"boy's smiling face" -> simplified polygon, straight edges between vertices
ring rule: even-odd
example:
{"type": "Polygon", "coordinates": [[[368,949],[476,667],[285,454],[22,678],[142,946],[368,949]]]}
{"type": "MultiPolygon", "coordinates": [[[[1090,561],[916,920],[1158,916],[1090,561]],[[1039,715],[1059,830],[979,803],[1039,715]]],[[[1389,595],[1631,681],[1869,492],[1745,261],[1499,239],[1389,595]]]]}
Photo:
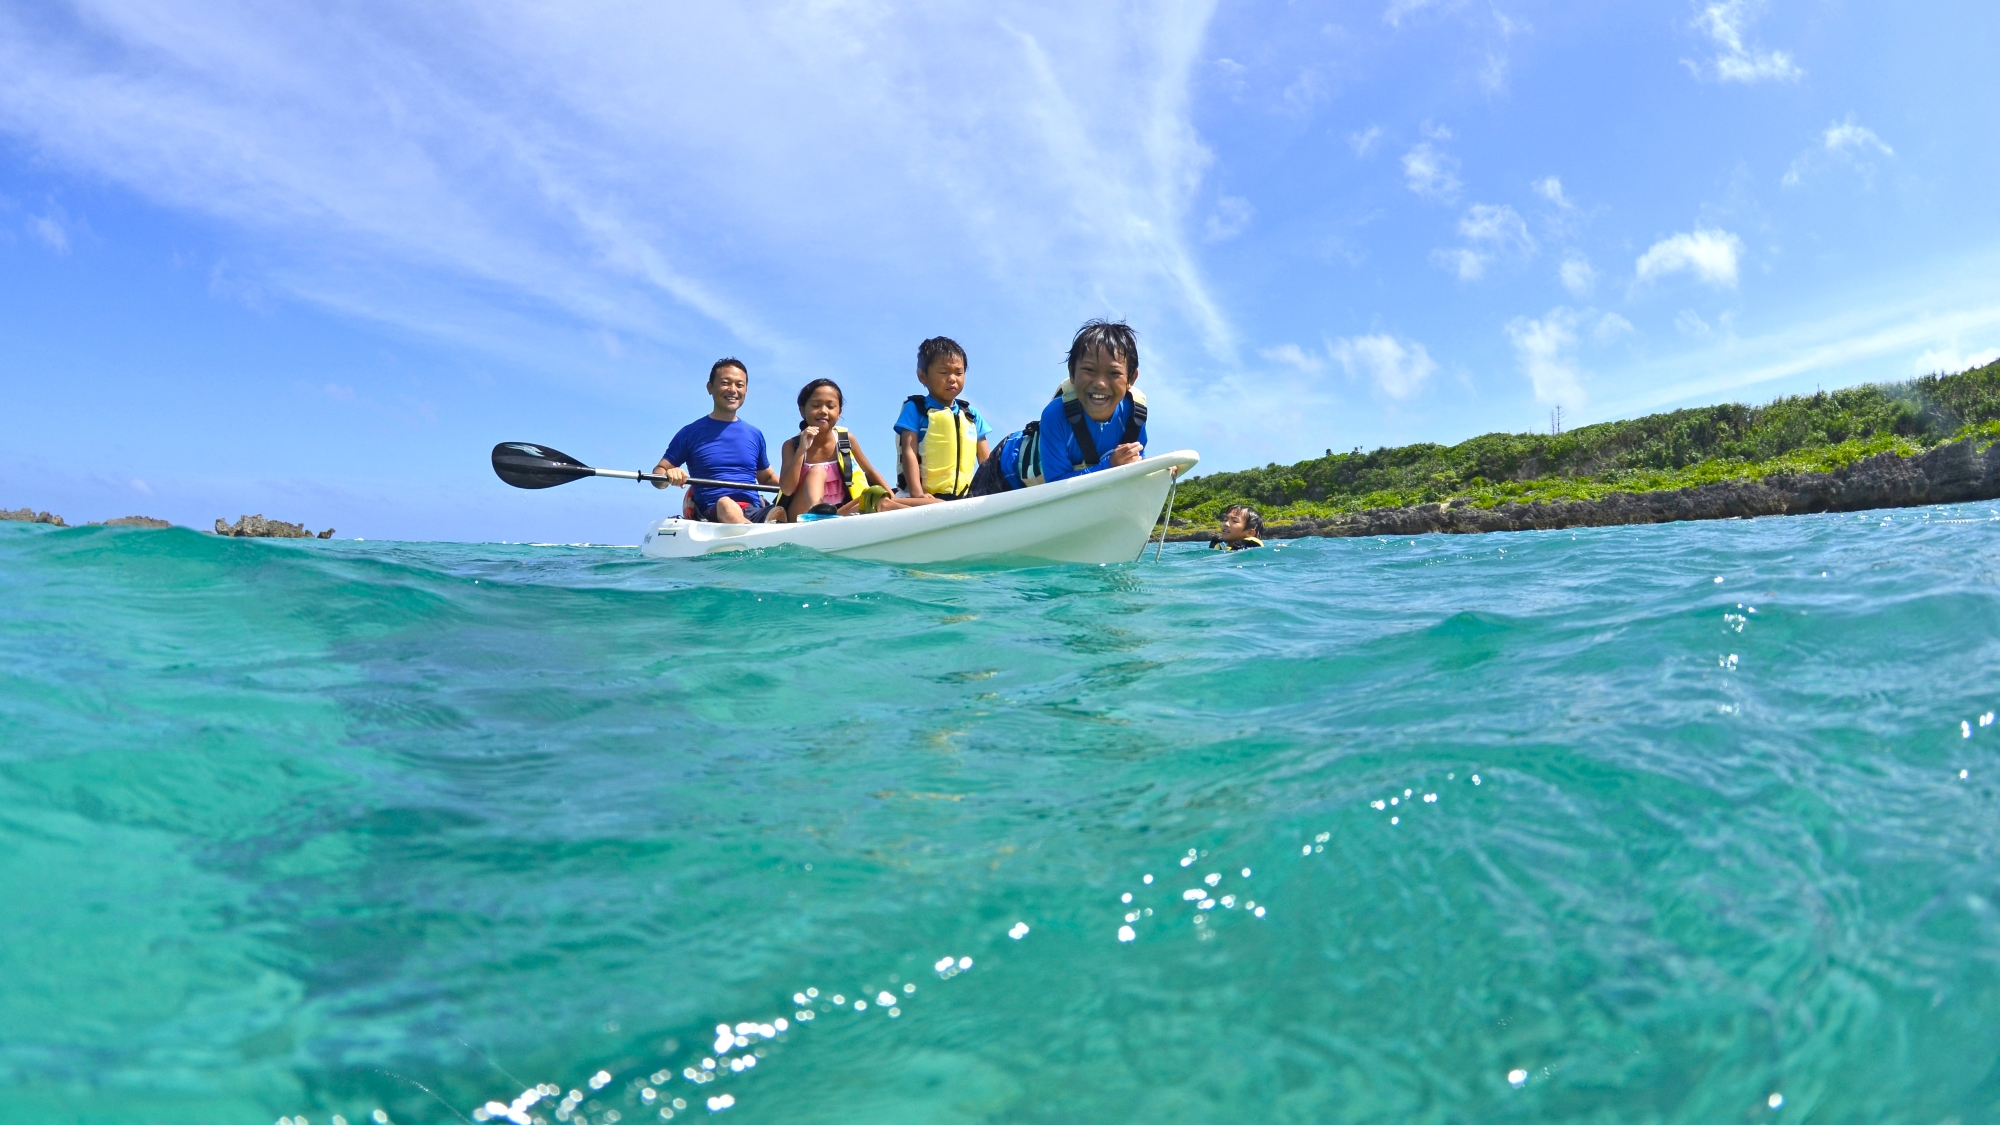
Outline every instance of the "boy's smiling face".
{"type": "Polygon", "coordinates": [[[1126,358],[1097,347],[1079,358],[1071,374],[1071,380],[1086,415],[1094,421],[1102,423],[1110,420],[1133,384],[1126,358]]]}
{"type": "Polygon", "coordinates": [[[966,366],[963,358],[948,354],[933,360],[919,375],[919,379],[932,397],[941,403],[949,405],[963,392],[966,376],[966,366]]]}

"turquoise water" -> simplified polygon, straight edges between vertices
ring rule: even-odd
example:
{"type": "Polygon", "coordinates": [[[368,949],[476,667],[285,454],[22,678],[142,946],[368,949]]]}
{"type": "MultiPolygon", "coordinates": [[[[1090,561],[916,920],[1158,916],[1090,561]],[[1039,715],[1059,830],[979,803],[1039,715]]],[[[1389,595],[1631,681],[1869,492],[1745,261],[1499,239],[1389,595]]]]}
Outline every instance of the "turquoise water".
{"type": "Polygon", "coordinates": [[[782,554],[649,564],[629,550],[217,539],[188,532],[0,526],[0,1119],[29,1122],[456,1122],[541,1087],[519,1119],[635,1123],[687,1117],[747,1122],[1455,1122],[1982,1121],[2000,1116],[2000,727],[1980,724],[2000,702],[2000,513],[1968,507],[1524,535],[1302,542],[1232,558],[1171,546],[1158,566],[913,569],[782,554]]]}

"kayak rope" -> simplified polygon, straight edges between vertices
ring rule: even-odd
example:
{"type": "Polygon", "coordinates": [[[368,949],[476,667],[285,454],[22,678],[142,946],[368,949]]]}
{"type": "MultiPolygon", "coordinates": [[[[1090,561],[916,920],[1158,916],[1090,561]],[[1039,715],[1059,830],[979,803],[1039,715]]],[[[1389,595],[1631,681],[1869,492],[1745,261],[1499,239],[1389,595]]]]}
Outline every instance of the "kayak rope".
{"type": "MultiPolygon", "coordinates": [[[[1178,481],[1178,473],[1172,475],[1169,493],[1161,518],[1161,527],[1155,560],[1156,564],[1160,562],[1167,533],[1170,527],[1171,518],[1178,481]]],[[[1143,546],[1141,555],[1143,558],[1143,546]]]]}

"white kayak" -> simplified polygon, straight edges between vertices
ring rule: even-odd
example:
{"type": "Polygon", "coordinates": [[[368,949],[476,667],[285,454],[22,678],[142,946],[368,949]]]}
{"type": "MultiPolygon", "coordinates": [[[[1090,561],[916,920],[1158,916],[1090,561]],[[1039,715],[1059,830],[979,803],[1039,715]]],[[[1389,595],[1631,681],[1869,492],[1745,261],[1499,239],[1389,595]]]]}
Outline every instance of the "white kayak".
{"type": "Polygon", "coordinates": [[[790,544],[844,557],[909,564],[936,563],[984,557],[1009,556],[1075,563],[1130,562],[1138,557],[1158,524],[1175,469],[1185,472],[1200,460],[1196,452],[1183,450],[1035,487],[998,494],[886,512],[784,524],[726,524],[667,518],[651,526],[643,536],[642,554],[658,558],[681,558],[790,544]]]}

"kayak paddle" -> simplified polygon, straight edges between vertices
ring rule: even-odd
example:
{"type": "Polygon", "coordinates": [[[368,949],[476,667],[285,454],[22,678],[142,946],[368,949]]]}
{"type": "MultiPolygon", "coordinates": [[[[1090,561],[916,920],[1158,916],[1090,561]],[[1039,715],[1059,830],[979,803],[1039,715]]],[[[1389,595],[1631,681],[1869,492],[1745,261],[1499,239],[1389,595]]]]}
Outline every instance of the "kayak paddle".
{"type": "MultiPolygon", "coordinates": [[[[492,450],[492,468],[502,481],[515,487],[526,489],[548,488],[591,476],[649,482],[666,481],[666,476],[627,470],[611,470],[590,467],[550,447],[522,442],[502,442],[492,450]]],[[[753,483],[723,481],[689,477],[688,484],[776,493],[781,491],[780,487],[753,483]]]]}

